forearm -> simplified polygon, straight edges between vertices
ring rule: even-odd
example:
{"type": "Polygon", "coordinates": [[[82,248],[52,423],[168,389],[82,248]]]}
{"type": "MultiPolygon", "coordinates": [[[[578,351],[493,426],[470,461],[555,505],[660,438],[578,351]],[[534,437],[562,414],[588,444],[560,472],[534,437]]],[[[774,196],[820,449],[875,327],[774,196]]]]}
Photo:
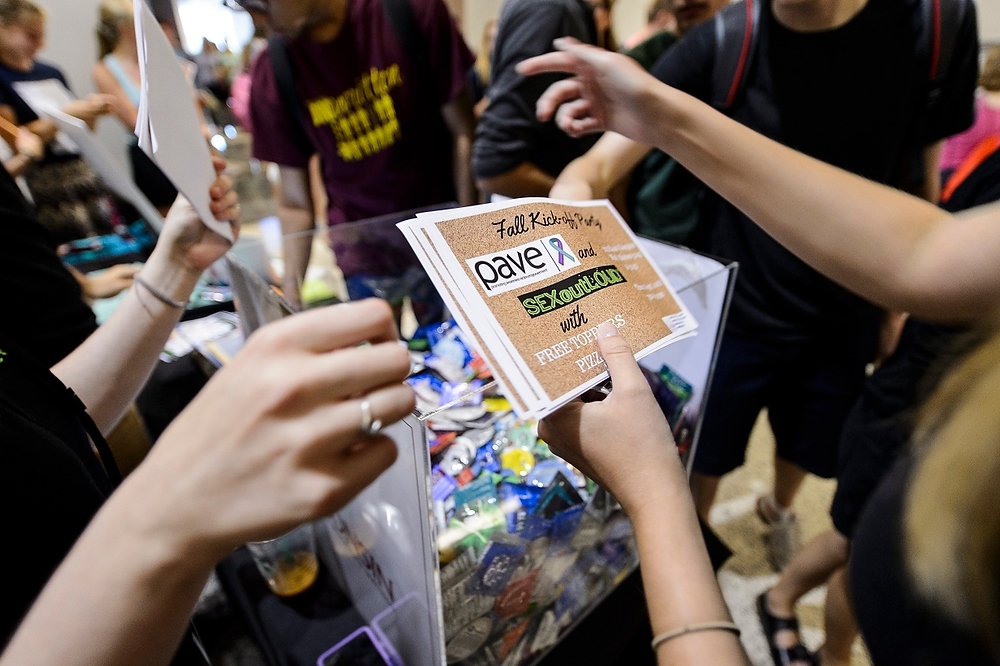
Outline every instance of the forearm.
{"type": "MultiPolygon", "coordinates": [[[[79,347],[51,370],[78,395],[87,407],[88,413],[104,434],[115,427],[148,378],[173,328],[184,310],[170,306],[156,298],[141,285],[136,284],[127,294],[112,316],[79,347]]],[[[200,274],[182,267],[165,256],[167,250],[157,247],[141,271],[141,277],[175,301],[186,302],[200,274]]]]}
{"type": "Polygon", "coordinates": [[[663,118],[652,131],[653,143],[670,154],[719,194],[734,204],[795,254],[837,282],[886,307],[941,318],[960,318],[980,315],[998,276],[992,259],[1000,250],[1000,236],[993,221],[981,218],[977,224],[960,224],[951,216],[927,202],[848,173],[780,145],[723,116],[683,93],[661,85],[648,92],[647,103],[663,118]],[[959,238],[965,243],[977,228],[984,229],[980,241],[988,245],[980,253],[981,261],[963,262],[960,268],[979,288],[965,289],[954,267],[959,238]]]}
{"type": "MultiPolygon", "coordinates": [[[[682,466],[678,461],[671,473],[676,477],[669,482],[665,479],[654,485],[648,484],[647,498],[642,508],[632,511],[639,549],[642,578],[654,635],[705,622],[730,621],[730,615],[723,599],[707,553],[682,466]]],[[[713,630],[688,634],[663,642],[656,651],[660,664],[717,664],[724,666],[747,663],[738,639],[732,632],[713,630]]]]}
{"type": "Polygon", "coordinates": [[[481,189],[485,192],[513,198],[535,196],[547,196],[556,180],[531,162],[523,162],[516,167],[504,173],[492,177],[481,179],[479,183],[481,189]]]}
{"type": "Polygon", "coordinates": [[[578,200],[608,197],[614,187],[628,175],[649,151],[649,147],[612,132],[606,132],[587,153],[571,162],[557,177],[550,193],[552,197],[578,200]]]}
{"type": "MultiPolygon", "coordinates": [[[[205,559],[199,563],[200,553],[184,553],[166,544],[161,535],[140,529],[130,531],[122,527],[142,521],[141,506],[116,496],[100,511],[47,584],[0,659],[0,664],[92,664],[121,665],[169,663],[187,625],[191,612],[213,564],[205,559]]],[[[129,481],[118,492],[127,492],[129,481]]]]}
{"type": "Polygon", "coordinates": [[[292,303],[299,304],[302,286],[310,259],[313,236],[312,232],[315,227],[312,211],[306,208],[284,204],[279,206],[278,212],[283,236],[284,270],[284,283],[285,295],[292,303]]]}

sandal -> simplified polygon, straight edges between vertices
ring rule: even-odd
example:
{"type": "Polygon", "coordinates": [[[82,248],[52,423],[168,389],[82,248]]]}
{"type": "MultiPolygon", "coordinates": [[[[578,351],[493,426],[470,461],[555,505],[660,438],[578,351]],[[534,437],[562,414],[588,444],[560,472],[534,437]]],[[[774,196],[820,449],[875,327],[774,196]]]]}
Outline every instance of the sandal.
{"type": "Polygon", "coordinates": [[[817,666],[815,656],[811,653],[800,642],[788,647],[781,647],[776,644],[776,637],[779,631],[793,631],[798,635],[799,627],[797,617],[786,618],[774,616],[769,610],[767,604],[767,592],[763,592],[757,599],[757,609],[760,620],[775,666],[787,666],[797,663],[803,663],[817,666]]]}

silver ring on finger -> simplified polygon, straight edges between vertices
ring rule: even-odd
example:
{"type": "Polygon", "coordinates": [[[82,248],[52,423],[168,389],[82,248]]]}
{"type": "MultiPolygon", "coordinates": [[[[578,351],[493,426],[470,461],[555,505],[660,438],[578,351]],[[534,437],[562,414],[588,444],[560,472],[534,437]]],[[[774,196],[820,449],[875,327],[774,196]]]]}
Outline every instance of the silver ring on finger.
{"type": "Polygon", "coordinates": [[[373,417],[371,407],[371,402],[367,398],[362,400],[360,404],[361,412],[361,420],[360,429],[363,434],[370,436],[375,435],[382,430],[383,425],[382,421],[373,417]]]}

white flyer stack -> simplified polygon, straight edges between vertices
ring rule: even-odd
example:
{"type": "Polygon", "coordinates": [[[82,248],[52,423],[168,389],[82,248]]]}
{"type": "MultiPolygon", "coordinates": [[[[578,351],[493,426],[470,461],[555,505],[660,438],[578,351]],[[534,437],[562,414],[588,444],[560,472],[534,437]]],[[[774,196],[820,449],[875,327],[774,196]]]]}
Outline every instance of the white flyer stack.
{"type": "Polygon", "coordinates": [[[542,418],[574,398],[605,381],[608,376],[596,342],[598,325],[605,320],[614,322],[639,359],[674,342],[696,334],[697,323],[616,211],[607,201],[568,202],[537,198],[425,213],[398,225],[464,332],[488,364],[515,411],[521,418],[542,418]]]}

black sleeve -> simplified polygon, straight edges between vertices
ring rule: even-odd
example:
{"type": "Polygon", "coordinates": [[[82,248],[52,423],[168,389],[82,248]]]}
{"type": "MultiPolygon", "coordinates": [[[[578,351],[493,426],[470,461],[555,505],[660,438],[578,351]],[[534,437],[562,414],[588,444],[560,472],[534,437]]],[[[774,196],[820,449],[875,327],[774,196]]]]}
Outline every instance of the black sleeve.
{"type": "Polygon", "coordinates": [[[515,66],[525,59],[552,51],[554,39],[567,35],[590,42],[589,35],[580,34],[579,27],[562,3],[536,1],[519,3],[510,16],[502,17],[500,30],[494,50],[493,77],[489,91],[490,101],[477,127],[472,160],[473,171],[477,178],[489,178],[508,172],[529,159],[547,125],[536,118],[536,103],[543,92],[564,75],[550,74],[525,77],[516,73],[515,66]]]}
{"type": "Polygon", "coordinates": [[[974,4],[970,1],[955,43],[955,51],[952,57],[950,70],[946,75],[938,98],[929,111],[924,139],[925,144],[931,144],[949,136],[962,132],[973,125],[975,114],[975,91],[978,77],[979,53],[979,45],[976,12],[974,4]]]}
{"type": "Polygon", "coordinates": [[[712,71],[714,63],[715,43],[714,20],[709,19],[694,27],[660,57],[650,70],[651,74],[664,83],[706,102],[710,102],[712,86],[712,71]]]}

